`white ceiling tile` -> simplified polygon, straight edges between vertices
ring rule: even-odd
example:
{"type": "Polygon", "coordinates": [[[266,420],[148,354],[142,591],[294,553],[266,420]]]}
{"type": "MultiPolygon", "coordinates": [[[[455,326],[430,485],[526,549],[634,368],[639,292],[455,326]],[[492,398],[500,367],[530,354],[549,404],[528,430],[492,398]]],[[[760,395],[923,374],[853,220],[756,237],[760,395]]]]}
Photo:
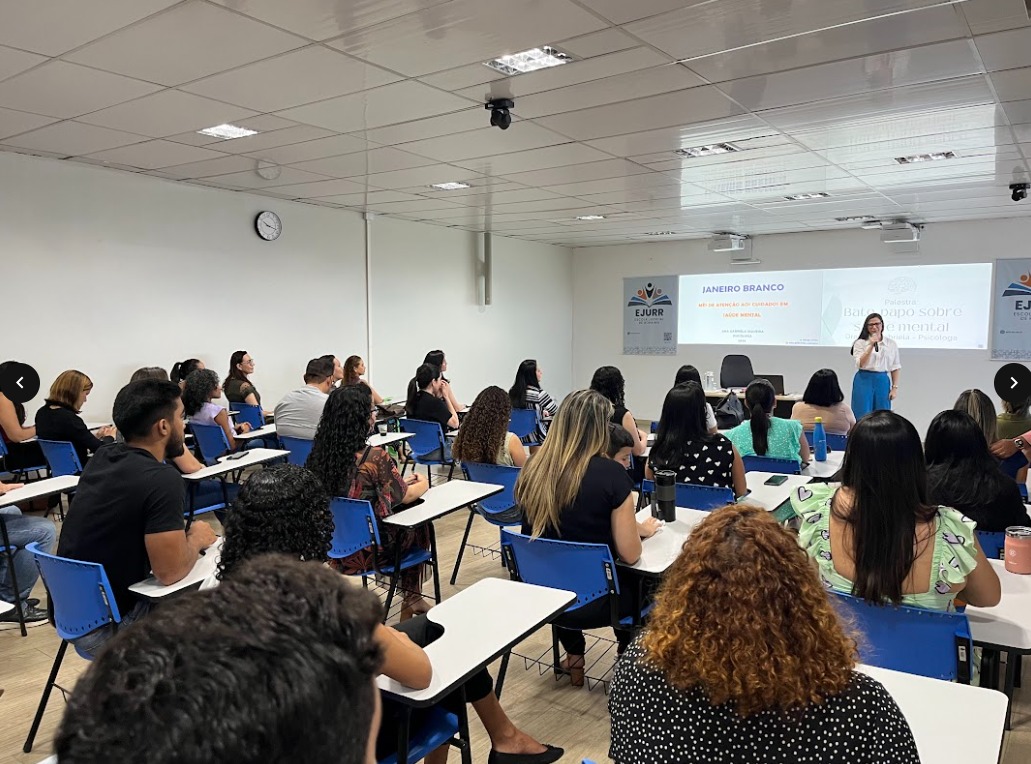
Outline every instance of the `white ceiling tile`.
{"type": "MultiPolygon", "coordinates": [[[[627,31],[678,58],[691,59],[792,36],[798,36],[828,28],[859,22],[876,16],[939,5],[942,0],[880,0],[874,4],[858,3],[853,0],[805,0],[799,3],[771,4],[762,0],[723,0],[717,3],[692,1],[688,6],[641,21],[627,24],[627,31]]],[[[862,34],[862,25],[855,25],[856,34],[862,34]]]]}
{"type": "MultiPolygon", "coordinates": [[[[430,188],[426,183],[408,187],[399,187],[397,190],[413,194],[424,195],[443,196],[450,200],[454,200],[464,204],[475,204],[473,197],[489,197],[509,191],[528,190],[523,187],[498,178],[481,177],[457,167],[449,165],[440,165],[441,170],[453,173],[452,179],[460,179],[471,187],[446,191],[430,188]],[[468,201],[461,197],[469,197],[468,201]]],[[[533,189],[543,196],[548,194],[540,189],[533,189]]],[[[433,179],[432,183],[441,182],[433,179]]]]}
{"type": "Polygon", "coordinates": [[[383,203],[403,201],[416,201],[424,197],[416,195],[390,190],[368,190],[361,192],[324,197],[319,197],[320,201],[338,204],[349,207],[364,207],[368,204],[383,203]]]}
{"type": "Polygon", "coordinates": [[[7,79],[47,60],[44,56],[0,45],[0,81],[7,79]]]}
{"type": "Polygon", "coordinates": [[[325,157],[337,156],[365,150],[370,147],[368,142],[356,137],[345,135],[332,135],[327,137],[261,150],[260,157],[282,164],[292,164],[325,157]]]}
{"type": "Polygon", "coordinates": [[[373,211],[386,214],[399,213],[424,212],[446,210],[459,210],[463,209],[460,205],[441,199],[421,199],[416,201],[384,202],[367,203],[365,207],[373,211]]]}
{"type": "Polygon", "coordinates": [[[957,8],[966,19],[973,34],[980,35],[1028,25],[1029,21],[1027,7],[1023,0],[968,0],[957,8]]]}
{"type": "Polygon", "coordinates": [[[297,125],[289,128],[267,132],[260,132],[256,135],[235,139],[223,140],[209,146],[225,153],[240,154],[251,153],[264,156],[266,151],[282,146],[329,137],[333,135],[331,131],[321,128],[305,125],[297,125]]]}
{"type": "MultiPolygon", "coordinates": [[[[301,173],[312,178],[307,182],[294,183],[277,187],[272,189],[277,193],[289,196],[291,198],[306,198],[333,197],[345,194],[360,193],[366,189],[366,185],[360,182],[338,179],[323,179],[323,176],[315,176],[310,173],[301,173]]],[[[301,171],[296,171],[291,168],[284,168],[284,176],[295,177],[301,171]]]]}
{"type": "Polygon", "coordinates": [[[158,86],[135,79],[55,60],[0,83],[0,105],[10,108],[60,118],[71,118],[130,100],[160,90],[158,86]]]}
{"type": "Polygon", "coordinates": [[[144,141],[145,137],[107,128],[71,121],[64,121],[12,138],[5,139],[5,143],[17,147],[48,152],[65,156],[78,156],[144,141]]]}
{"type": "Polygon", "coordinates": [[[197,178],[202,178],[256,170],[259,162],[252,157],[234,156],[222,156],[221,158],[189,163],[166,168],[162,171],[167,175],[178,179],[197,178]]]}
{"type": "Polygon", "coordinates": [[[577,58],[584,59],[604,55],[638,46],[639,42],[618,28],[609,28],[566,40],[558,41],[557,47],[577,58]]]}
{"type": "Polygon", "coordinates": [[[263,112],[277,111],[360,91],[397,81],[400,77],[385,70],[349,57],[320,45],[315,45],[206,78],[182,87],[185,91],[263,112]]]}
{"type": "Polygon", "coordinates": [[[482,62],[478,62],[423,76],[418,79],[428,85],[448,91],[456,91],[474,86],[479,86],[483,88],[484,84],[495,80],[504,79],[505,75],[492,68],[485,66],[482,62]]]}
{"type": "Polygon", "coordinates": [[[657,165],[665,165],[673,161],[685,166],[692,166],[728,163],[738,161],[746,161],[796,153],[802,150],[785,135],[775,133],[770,135],[721,141],[721,143],[730,143],[737,151],[698,157],[684,156],[674,153],[675,149],[628,157],[632,161],[657,169],[657,165]]]}
{"type": "Polygon", "coordinates": [[[1027,123],[1031,122],[1031,100],[1024,100],[1008,102],[1003,104],[1006,113],[1012,123],[1016,124],[1027,123]]]}
{"type": "Polygon", "coordinates": [[[411,76],[418,76],[491,59],[502,54],[515,52],[601,29],[607,24],[568,0],[452,0],[445,4],[439,5],[363,30],[345,35],[329,44],[363,59],[411,76]]]}
{"type": "Polygon", "coordinates": [[[404,190],[412,188],[424,188],[436,183],[455,181],[476,184],[480,182],[479,176],[467,170],[443,164],[381,173],[365,177],[369,187],[383,189],[404,190]]]}
{"type": "MultiPolygon", "coordinates": [[[[489,98],[518,98],[516,112],[521,111],[526,95],[561,89],[567,93],[571,90],[582,90],[571,86],[593,83],[596,88],[604,82],[611,82],[614,88],[619,85],[610,78],[629,73],[671,64],[671,59],[647,47],[639,47],[562,65],[491,81],[483,80],[488,84],[461,90],[458,94],[485,102],[489,98]]],[[[679,89],[702,84],[696,76],[692,75],[680,81],[679,87],[672,86],[667,89],[679,89]]],[[[528,111],[523,116],[533,116],[528,111]]],[[[481,65],[486,71],[493,71],[481,65]]],[[[639,96],[648,95],[642,91],[639,96]]]]}
{"type": "Polygon", "coordinates": [[[536,186],[550,186],[619,177],[637,174],[651,173],[648,168],[620,159],[610,159],[601,161],[523,172],[507,175],[505,179],[513,182],[536,186]]]}
{"type": "Polygon", "coordinates": [[[403,144],[405,150],[441,161],[453,161],[492,157],[509,153],[527,151],[560,144],[569,143],[569,139],[530,122],[517,122],[510,129],[503,131],[485,124],[477,130],[432,138],[403,144]]]}
{"type": "Polygon", "coordinates": [[[179,0],[106,0],[102,3],[85,3],[80,0],[46,0],[42,2],[26,2],[22,0],[0,0],[0,43],[21,49],[51,56],[57,56],[103,35],[107,34],[179,2],[179,0]]]}
{"type": "MultiPolygon", "coordinates": [[[[472,130],[489,126],[489,113],[483,108],[468,108],[460,111],[433,117],[418,119],[389,126],[362,131],[356,134],[365,139],[384,145],[398,145],[417,140],[472,130]]],[[[518,125],[518,120],[513,115],[513,125],[518,125]]]]}
{"type": "Polygon", "coordinates": [[[430,9],[449,0],[288,0],[212,0],[220,4],[314,40],[324,40],[349,32],[378,24],[416,11],[430,9]]]}
{"type": "Polygon", "coordinates": [[[825,30],[817,33],[785,39],[692,60],[685,65],[714,83],[856,57],[965,37],[966,31],[961,19],[950,5],[924,10],[908,19],[892,16],[825,30]]]}
{"type": "Polygon", "coordinates": [[[701,4],[702,0],[636,0],[632,2],[625,0],[582,0],[582,4],[594,10],[616,24],[624,24],[628,22],[653,16],[687,6],[701,4]]]}
{"type": "Polygon", "coordinates": [[[558,184],[549,187],[555,192],[568,195],[596,197],[600,194],[646,188],[674,192],[678,186],[675,178],[658,173],[648,172],[634,175],[622,175],[613,177],[558,184]]]}
{"type": "Polygon", "coordinates": [[[1031,67],[992,72],[990,78],[1000,101],[1013,101],[1031,99],[1031,67]]]}
{"type": "Polygon", "coordinates": [[[101,126],[126,130],[153,137],[164,137],[183,132],[197,130],[254,116],[255,112],[175,90],[167,90],[83,116],[82,121],[101,126]]]}
{"type": "Polygon", "coordinates": [[[469,160],[452,160],[455,165],[486,175],[501,175],[604,160],[612,158],[603,152],[580,143],[564,143],[564,144],[506,154],[491,155],[469,160]]]}
{"type": "Polygon", "coordinates": [[[307,40],[199,0],[189,0],[172,9],[111,35],[66,56],[68,60],[170,86],[187,82],[303,46],[307,40]]]}
{"type": "Polygon", "coordinates": [[[12,136],[42,127],[55,121],[54,119],[34,114],[7,109],[0,107],[0,139],[12,136]]]}
{"type": "MultiPolygon", "coordinates": [[[[281,195],[290,195],[294,187],[301,185],[310,185],[328,180],[325,176],[288,167],[280,167],[278,176],[270,179],[263,178],[257,171],[257,163],[255,168],[251,170],[210,177],[207,179],[213,183],[233,188],[264,189],[270,189],[281,195]]],[[[341,181],[329,181],[336,183],[341,181]]]]}
{"type": "Polygon", "coordinates": [[[385,147],[338,156],[321,158],[293,164],[296,168],[310,171],[337,178],[344,178],[369,175],[375,173],[406,169],[435,164],[434,160],[389,147],[385,147]]]}
{"type": "Polygon", "coordinates": [[[961,77],[978,73],[981,67],[968,40],[958,40],[905,50],[733,81],[720,86],[728,95],[747,109],[755,111],[909,85],[961,77]]]}
{"type": "Polygon", "coordinates": [[[779,135],[776,130],[754,115],[743,114],[728,118],[687,125],[677,125],[588,141],[589,145],[617,156],[633,157],[725,142],[736,143],[772,135],[779,135]]]}
{"type": "Polygon", "coordinates": [[[476,205],[480,209],[489,209],[498,214],[505,214],[522,213],[576,209],[584,206],[584,201],[571,197],[556,197],[554,198],[506,204],[497,204],[491,201],[484,200],[476,205]]]}
{"type": "Polygon", "coordinates": [[[975,37],[974,40],[985,67],[989,71],[1018,68],[1031,65],[1031,27],[1027,27],[988,35],[975,37]]]}
{"type": "MultiPolygon", "coordinates": [[[[477,106],[464,99],[442,92],[413,81],[406,81],[282,111],[277,114],[288,119],[331,129],[342,133],[359,131],[464,109],[475,110],[477,106]]],[[[481,107],[480,115],[485,124],[487,120],[481,107]]]]}
{"type": "Polygon", "coordinates": [[[561,198],[558,194],[554,194],[542,189],[532,188],[519,188],[509,183],[508,190],[503,190],[507,187],[503,185],[476,188],[477,192],[473,194],[457,195],[453,192],[438,191],[433,189],[425,189],[426,194],[440,195],[466,205],[482,207],[548,199],[557,199],[561,198]]]}
{"type": "MultiPolygon", "coordinates": [[[[526,96],[516,101],[515,112],[524,118],[533,118],[581,110],[602,105],[628,101],[661,93],[686,89],[705,84],[698,76],[681,66],[672,64],[608,77],[603,79],[526,96]]],[[[495,93],[502,83],[495,83],[491,86],[495,93]]]]}
{"type": "Polygon", "coordinates": [[[90,154],[87,158],[101,163],[134,167],[148,170],[165,168],[170,166],[221,158],[222,154],[208,149],[180,144],[162,140],[154,140],[90,154]]]}
{"type": "Polygon", "coordinates": [[[697,122],[704,122],[741,113],[743,110],[714,87],[706,86],[672,93],[587,109],[576,112],[540,118],[537,123],[578,140],[584,140],[625,134],[663,127],[682,126],[697,122]]]}

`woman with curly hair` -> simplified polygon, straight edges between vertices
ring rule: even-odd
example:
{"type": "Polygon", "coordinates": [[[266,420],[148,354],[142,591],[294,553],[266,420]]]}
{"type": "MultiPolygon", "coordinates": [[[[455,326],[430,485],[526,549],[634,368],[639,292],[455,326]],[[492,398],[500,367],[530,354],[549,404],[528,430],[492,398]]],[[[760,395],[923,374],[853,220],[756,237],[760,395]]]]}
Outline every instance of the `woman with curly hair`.
{"type": "MultiPolygon", "coordinates": [[[[377,517],[386,518],[420,498],[429,487],[426,479],[413,473],[408,479],[401,476],[394,461],[384,449],[367,445],[367,435],[375,420],[369,389],[363,385],[338,387],[330,394],[323,411],[306,465],[320,480],[330,495],[370,501],[377,517]]],[[[383,545],[378,551],[381,560],[393,562],[398,544],[403,552],[416,547],[429,549],[429,536],[425,527],[414,531],[381,524],[380,534],[383,545]]],[[[429,605],[422,597],[421,588],[426,566],[411,567],[400,574],[399,586],[405,591],[402,618],[428,611],[429,605]]],[[[364,550],[331,564],[345,574],[353,574],[373,567],[373,556],[371,550],[364,550]]]]}
{"type": "Polygon", "coordinates": [[[547,434],[549,424],[557,412],[557,405],[548,393],[542,389],[540,385],[543,374],[535,359],[525,359],[518,367],[514,383],[509,392],[510,399],[512,408],[534,409],[538,415],[538,425],[535,433],[527,437],[527,440],[540,444],[547,434]]]}
{"type": "Polygon", "coordinates": [[[611,738],[610,756],[616,764],[669,764],[759,760],[773,764],[818,761],[822,764],[916,764],[920,760],[910,728],[891,696],[876,680],[853,670],[857,644],[843,629],[814,568],[789,531],[780,527],[767,511],[751,505],[731,505],[712,513],[693,531],[659,589],[647,628],[617,663],[610,692],[611,738]]]}
{"type": "Polygon", "coordinates": [[[251,428],[247,422],[231,426],[226,409],[212,401],[221,397],[222,392],[217,373],[212,370],[202,369],[192,372],[186,379],[182,397],[185,415],[190,424],[215,425],[221,427],[231,450],[237,447],[235,435],[249,432],[251,428]]]}
{"type": "Polygon", "coordinates": [[[519,438],[508,430],[512,408],[507,394],[498,386],[490,386],[480,392],[465,417],[452,449],[452,455],[455,461],[521,467],[526,463],[527,454],[519,438]]]}

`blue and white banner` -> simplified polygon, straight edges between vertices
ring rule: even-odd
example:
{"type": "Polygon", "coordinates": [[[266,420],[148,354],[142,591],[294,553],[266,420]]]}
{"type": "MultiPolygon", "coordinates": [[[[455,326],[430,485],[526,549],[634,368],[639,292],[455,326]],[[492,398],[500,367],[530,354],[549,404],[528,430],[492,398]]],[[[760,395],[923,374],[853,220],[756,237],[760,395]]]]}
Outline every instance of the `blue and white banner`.
{"type": "Polygon", "coordinates": [[[679,276],[655,276],[647,277],[624,278],[622,302],[624,314],[624,355],[676,355],[677,349],[678,312],[679,302],[678,292],[679,276]]]}
{"type": "Polygon", "coordinates": [[[995,261],[994,292],[994,320],[992,329],[991,360],[1031,360],[1031,258],[1014,259],[1000,259],[995,261]]]}

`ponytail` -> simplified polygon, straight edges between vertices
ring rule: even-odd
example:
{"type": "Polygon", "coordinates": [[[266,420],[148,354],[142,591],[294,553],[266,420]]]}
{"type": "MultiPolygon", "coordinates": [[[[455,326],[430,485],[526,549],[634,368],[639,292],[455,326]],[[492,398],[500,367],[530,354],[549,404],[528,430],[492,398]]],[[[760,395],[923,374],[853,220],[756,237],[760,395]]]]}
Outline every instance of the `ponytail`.
{"type": "Polygon", "coordinates": [[[756,454],[762,456],[766,455],[769,446],[768,435],[771,428],[769,417],[773,410],[776,399],[776,394],[772,385],[767,379],[754,379],[748,386],[745,395],[745,402],[750,414],[750,426],[753,448],[756,454]]]}
{"type": "Polygon", "coordinates": [[[409,416],[413,416],[417,396],[420,391],[428,386],[435,380],[441,377],[440,367],[431,364],[425,363],[418,367],[416,371],[416,375],[409,383],[406,405],[406,412],[409,416]]]}

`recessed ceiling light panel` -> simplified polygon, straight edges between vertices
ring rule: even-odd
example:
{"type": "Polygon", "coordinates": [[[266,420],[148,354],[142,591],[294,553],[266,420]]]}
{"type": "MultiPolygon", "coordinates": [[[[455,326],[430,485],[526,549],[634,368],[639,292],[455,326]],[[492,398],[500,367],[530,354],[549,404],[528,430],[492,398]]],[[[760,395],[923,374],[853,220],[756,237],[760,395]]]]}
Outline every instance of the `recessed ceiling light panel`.
{"type": "Polygon", "coordinates": [[[459,182],[443,182],[445,183],[433,184],[430,187],[439,190],[450,191],[471,188],[470,184],[459,182]]]}
{"type": "Polygon", "coordinates": [[[702,146],[678,149],[674,151],[675,154],[686,157],[694,158],[710,156],[737,152],[741,150],[732,143],[716,143],[702,146]]]}
{"type": "Polygon", "coordinates": [[[201,134],[226,140],[241,138],[256,135],[258,131],[229,124],[223,124],[196,131],[201,134]]]}
{"type": "Polygon", "coordinates": [[[956,158],[956,154],[952,151],[944,151],[942,152],[936,152],[898,157],[894,158],[896,162],[903,165],[923,162],[944,160],[956,158]]]}
{"type": "Polygon", "coordinates": [[[515,75],[566,64],[573,60],[570,55],[550,46],[544,46],[524,51],[499,57],[482,63],[487,66],[508,76],[515,75]]]}
{"type": "Polygon", "coordinates": [[[578,221],[595,221],[602,220],[606,219],[604,215],[585,215],[581,216],[577,216],[575,219],[578,221]]]}
{"type": "Polygon", "coordinates": [[[828,198],[830,194],[823,192],[815,192],[811,193],[804,193],[784,196],[784,199],[790,201],[809,200],[821,198],[828,198]]]}
{"type": "Polygon", "coordinates": [[[676,235],[677,232],[673,231],[656,231],[654,232],[645,232],[645,236],[667,236],[676,235]]]}

